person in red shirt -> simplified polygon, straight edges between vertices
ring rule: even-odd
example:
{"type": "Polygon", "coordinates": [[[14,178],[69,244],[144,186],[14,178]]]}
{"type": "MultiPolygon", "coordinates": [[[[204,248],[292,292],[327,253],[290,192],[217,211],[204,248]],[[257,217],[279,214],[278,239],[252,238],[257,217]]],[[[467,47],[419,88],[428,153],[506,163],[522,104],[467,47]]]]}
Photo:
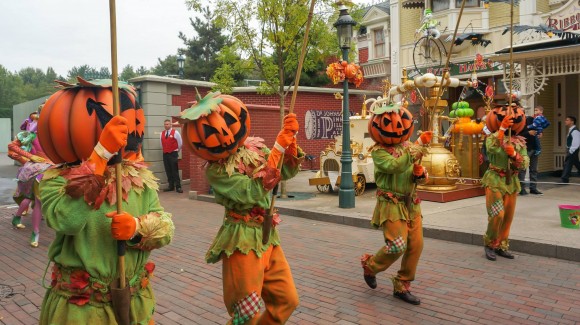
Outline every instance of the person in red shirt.
{"type": "Polygon", "coordinates": [[[164,130],[161,134],[160,139],[163,152],[163,162],[169,185],[169,187],[163,191],[171,191],[175,190],[179,193],[183,193],[180,180],[178,165],[178,154],[182,144],[182,139],[180,133],[176,130],[172,128],[171,120],[168,119],[164,121],[164,130]]]}

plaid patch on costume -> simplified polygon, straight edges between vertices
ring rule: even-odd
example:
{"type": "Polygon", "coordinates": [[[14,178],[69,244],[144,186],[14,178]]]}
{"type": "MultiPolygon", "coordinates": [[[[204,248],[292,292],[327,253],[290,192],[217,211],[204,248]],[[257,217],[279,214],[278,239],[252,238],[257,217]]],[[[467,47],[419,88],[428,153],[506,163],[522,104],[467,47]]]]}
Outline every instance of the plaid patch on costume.
{"type": "Polygon", "coordinates": [[[391,241],[386,241],[386,243],[385,250],[387,254],[397,254],[405,251],[407,246],[405,242],[401,236],[400,236],[391,241]]]}
{"type": "Polygon", "coordinates": [[[494,217],[498,215],[504,210],[503,201],[501,200],[497,200],[488,208],[488,212],[489,216],[494,217]]]}
{"type": "Polygon", "coordinates": [[[245,323],[252,318],[255,314],[259,312],[261,307],[263,303],[261,299],[255,291],[243,299],[237,302],[234,306],[234,315],[232,325],[241,325],[245,323]]]}

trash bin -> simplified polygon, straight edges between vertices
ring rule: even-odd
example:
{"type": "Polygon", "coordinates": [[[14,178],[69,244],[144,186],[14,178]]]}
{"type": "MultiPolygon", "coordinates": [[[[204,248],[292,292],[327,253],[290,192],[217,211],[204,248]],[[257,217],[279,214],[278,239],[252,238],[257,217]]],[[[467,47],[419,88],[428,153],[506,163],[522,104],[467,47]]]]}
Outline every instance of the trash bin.
{"type": "Polygon", "coordinates": [[[580,205],[559,205],[560,216],[561,220],[561,226],[567,228],[580,229],[580,205]]]}

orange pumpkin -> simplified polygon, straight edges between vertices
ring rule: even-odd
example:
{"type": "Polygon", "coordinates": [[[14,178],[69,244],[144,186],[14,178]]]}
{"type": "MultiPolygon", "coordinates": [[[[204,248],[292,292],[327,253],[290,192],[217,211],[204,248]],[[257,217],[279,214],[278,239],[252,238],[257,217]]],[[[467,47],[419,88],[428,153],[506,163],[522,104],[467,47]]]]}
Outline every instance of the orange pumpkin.
{"type": "Polygon", "coordinates": [[[348,64],[345,68],[345,76],[347,79],[351,79],[355,77],[357,73],[357,67],[355,64],[351,63],[352,64],[348,64]]]}
{"type": "Polygon", "coordinates": [[[250,130],[250,122],[249,111],[242,101],[235,97],[227,95],[223,95],[219,93],[209,93],[195,105],[183,112],[181,119],[185,122],[183,130],[186,140],[193,153],[202,158],[209,161],[214,161],[225,158],[236,152],[238,148],[242,145],[249,134],[250,130]]]}
{"type": "Polygon", "coordinates": [[[401,143],[409,139],[414,129],[413,117],[410,111],[408,111],[406,107],[396,104],[392,104],[374,110],[368,125],[368,130],[371,137],[375,142],[387,145],[392,145],[401,143]]]}
{"type": "Polygon", "coordinates": [[[501,123],[510,110],[514,115],[514,123],[511,128],[514,133],[518,134],[524,129],[525,125],[525,114],[523,108],[516,106],[512,106],[508,111],[508,106],[500,106],[492,110],[487,114],[485,122],[487,127],[491,132],[495,132],[500,129],[501,123]]]}
{"type": "MultiPolygon", "coordinates": [[[[79,84],[73,84],[58,82],[65,88],[58,91],[48,98],[42,109],[38,122],[38,135],[39,141],[46,155],[55,163],[72,163],[89,158],[98,141],[103,128],[113,116],[113,94],[110,80],[95,80],[88,82],[79,77],[79,84]]],[[[123,150],[123,158],[130,159],[139,156],[145,128],[145,118],[143,110],[136,99],[135,89],[127,84],[119,84],[120,112],[127,119],[129,128],[128,143],[123,150]]]]}

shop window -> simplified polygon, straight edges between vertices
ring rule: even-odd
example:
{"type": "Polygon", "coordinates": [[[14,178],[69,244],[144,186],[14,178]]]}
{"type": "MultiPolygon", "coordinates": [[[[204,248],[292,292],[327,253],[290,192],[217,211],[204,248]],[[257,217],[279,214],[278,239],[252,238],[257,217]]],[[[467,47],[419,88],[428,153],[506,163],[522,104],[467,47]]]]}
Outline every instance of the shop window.
{"type": "MultiPolygon", "coordinates": [[[[480,7],[480,3],[479,0],[466,0],[465,5],[466,8],[471,7],[471,8],[476,7],[480,7]]],[[[462,1],[460,0],[456,0],[456,8],[460,8],[461,6],[462,1]]]]}
{"type": "Polygon", "coordinates": [[[449,9],[450,7],[450,1],[448,0],[432,0],[432,11],[435,12],[436,12],[449,9]]]}
{"type": "Polygon", "coordinates": [[[385,56],[385,44],[384,29],[378,29],[373,31],[374,37],[373,41],[374,43],[374,57],[377,58],[381,58],[385,56]]]}

